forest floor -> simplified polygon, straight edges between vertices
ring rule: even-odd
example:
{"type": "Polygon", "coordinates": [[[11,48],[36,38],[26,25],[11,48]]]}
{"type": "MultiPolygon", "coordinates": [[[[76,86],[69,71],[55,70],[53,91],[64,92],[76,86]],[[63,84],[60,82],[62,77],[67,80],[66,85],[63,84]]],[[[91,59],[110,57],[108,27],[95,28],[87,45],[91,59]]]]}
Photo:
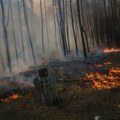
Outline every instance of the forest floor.
{"type": "MultiPolygon", "coordinates": [[[[57,94],[58,98],[60,101],[59,105],[53,106],[49,106],[49,107],[44,105],[36,92],[34,87],[32,88],[27,89],[27,94],[25,94],[18,99],[6,102],[1,102],[0,105],[0,120],[96,120],[110,120],[120,120],[120,65],[120,53],[113,53],[109,54],[101,55],[98,56],[94,55],[86,60],[83,61],[75,60],[65,62],[55,62],[53,67],[57,68],[62,66],[64,67],[65,81],[64,79],[65,90],[59,90],[57,94]],[[107,79],[103,83],[103,78],[107,79]],[[114,78],[115,82],[112,82],[114,78]]],[[[60,85],[61,83],[61,78],[59,81],[60,85]]]]}

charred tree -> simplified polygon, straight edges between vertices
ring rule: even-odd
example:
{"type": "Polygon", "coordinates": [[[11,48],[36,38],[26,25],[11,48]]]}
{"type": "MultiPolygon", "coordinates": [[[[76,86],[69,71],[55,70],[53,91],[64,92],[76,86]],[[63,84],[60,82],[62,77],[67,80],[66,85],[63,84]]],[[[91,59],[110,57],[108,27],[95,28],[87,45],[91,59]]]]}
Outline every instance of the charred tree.
{"type": "Polygon", "coordinates": [[[65,11],[64,4],[64,0],[60,1],[62,0],[58,0],[58,8],[59,6],[58,10],[59,9],[60,23],[61,36],[62,40],[62,44],[64,55],[65,57],[67,55],[68,51],[66,39],[66,35],[65,26],[65,11]]]}
{"type": "Polygon", "coordinates": [[[84,34],[82,22],[81,15],[80,5],[80,1],[78,0],[76,0],[77,7],[78,15],[79,28],[80,30],[82,42],[83,47],[84,57],[87,58],[87,52],[85,43],[84,34]]]}
{"type": "Polygon", "coordinates": [[[70,8],[71,14],[72,26],[73,34],[75,42],[76,53],[78,56],[78,46],[77,39],[75,31],[74,23],[74,19],[73,16],[74,18],[73,13],[74,15],[72,8],[73,10],[72,5],[72,0],[70,0],[70,8]]]}

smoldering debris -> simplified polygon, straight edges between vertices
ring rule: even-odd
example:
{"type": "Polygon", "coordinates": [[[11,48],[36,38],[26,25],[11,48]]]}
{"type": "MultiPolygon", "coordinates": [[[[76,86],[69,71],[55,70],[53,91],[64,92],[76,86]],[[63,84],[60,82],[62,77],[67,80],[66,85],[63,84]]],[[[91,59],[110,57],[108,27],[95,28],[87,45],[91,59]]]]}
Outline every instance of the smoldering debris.
{"type": "Polygon", "coordinates": [[[0,94],[5,93],[3,92],[10,91],[12,89],[19,88],[23,89],[26,88],[33,87],[33,82],[32,82],[36,75],[35,72],[31,72],[29,71],[27,72],[22,72],[16,75],[2,78],[0,80],[0,94]]]}
{"type": "MultiPolygon", "coordinates": [[[[66,59],[59,60],[61,59],[52,61],[49,63],[47,63],[49,69],[54,69],[54,74],[57,80],[57,82],[61,82],[59,81],[60,77],[60,68],[62,67],[64,68],[65,80],[69,82],[74,80],[75,81],[78,83],[79,82],[81,77],[87,73],[92,72],[96,72],[96,71],[100,73],[101,74],[108,74],[110,69],[110,68],[119,67],[120,67],[119,62],[119,61],[117,62],[113,61],[113,65],[112,62],[111,63],[113,57],[114,61],[115,59],[115,58],[119,56],[120,54],[119,52],[114,52],[116,53],[110,53],[104,54],[104,53],[93,55],[94,54],[89,55],[88,59],[74,59],[70,58],[65,60],[66,59]],[[112,58],[111,57],[112,55],[112,58]]],[[[41,66],[42,65],[30,66],[27,70],[20,72],[17,74],[5,77],[0,79],[0,93],[3,93],[10,90],[10,89],[17,88],[25,88],[34,87],[33,81],[37,76],[37,71],[41,66]]]]}

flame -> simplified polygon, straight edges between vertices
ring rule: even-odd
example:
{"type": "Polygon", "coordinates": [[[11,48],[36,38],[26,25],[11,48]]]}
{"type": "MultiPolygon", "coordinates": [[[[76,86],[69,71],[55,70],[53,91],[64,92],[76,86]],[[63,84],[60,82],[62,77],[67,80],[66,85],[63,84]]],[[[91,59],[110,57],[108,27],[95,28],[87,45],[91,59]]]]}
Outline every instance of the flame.
{"type": "Polygon", "coordinates": [[[106,61],[105,60],[104,65],[112,65],[112,62],[108,61],[106,61]]]}
{"type": "Polygon", "coordinates": [[[101,64],[94,64],[94,67],[99,68],[103,67],[103,65],[101,64]]]}
{"type": "Polygon", "coordinates": [[[112,65],[112,62],[108,61],[106,61],[102,64],[94,64],[94,67],[99,68],[104,67],[105,64],[107,66],[112,65]]]}
{"type": "Polygon", "coordinates": [[[1,99],[0,101],[4,103],[8,103],[13,100],[20,99],[22,96],[18,94],[13,93],[13,94],[8,97],[9,98],[1,99]]]}
{"type": "Polygon", "coordinates": [[[86,79],[88,79],[92,81],[92,88],[95,89],[107,89],[120,87],[120,68],[111,68],[109,71],[108,75],[103,75],[97,72],[86,73],[85,78],[86,79]]]}
{"type": "Polygon", "coordinates": [[[120,74],[120,68],[112,68],[110,71],[110,73],[120,74]]]}
{"type": "Polygon", "coordinates": [[[104,49],[104,53],[108,53],[115,52],[120,52],[120,49],[110,48],[112,49],[106,48],[104,49]]]}

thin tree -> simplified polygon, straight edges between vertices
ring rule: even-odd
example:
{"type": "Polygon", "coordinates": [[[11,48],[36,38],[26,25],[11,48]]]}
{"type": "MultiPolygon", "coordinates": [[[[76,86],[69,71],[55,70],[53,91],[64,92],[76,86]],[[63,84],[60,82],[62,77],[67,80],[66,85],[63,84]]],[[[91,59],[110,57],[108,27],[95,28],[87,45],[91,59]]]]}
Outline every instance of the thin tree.
{"type": "Polygon", "coordinates": [[[78,46],[77,37],[75,31],[74,23],[74,19],[73,16],[74,18],[73,13],[74,15],[72,5],[72,0],[70,0],[70,8],[71,14],[72,26],[73,34],[75,42],[76,53],[78,56],[78,46]]]}
{"type": "Polygon", "coordinates": [[[66,36],[65,27],[65,16],[64,9],[65,11],[64,4],[64,0],[62,0],[62,3],[61,0],[58,0],[58,5],[60,20],[60,28],[61,36],[62,40],[61,38],[62,42],[62,44],[64,56],[66,56],[68,51],[66,40],[66,36]],[[63,7],[63,11],[62,9],[63,7]]]}
{"type": "Polygon", "coordinates": [[[28,22],[27,17],[26,8],[26,4],[24,0],[22,0],[23,4],[23,8],[25,21],[28,34],[30,46],[31,48],[33,61],[35,65],[36,63],[35,53],[34,49],[31,36],[28,22]]]}
{"type": "Polygon", "coordinates": [[[9,44],[8,37],[7,28],[8,24],[5,23],[6,19],[5,18],[5,14],[4,7],[3,0],[0,0],[0,3],[2,15],[2,24],[3,36],[5,44],[6,54],[6,59],[9,71],[10,73],[12,71],[11,60],[10,53],[9,44]]]}
{"type": "Polygon", "coordinates": [[[41,17],[40,15],[41,19],[41,25],[42,37],[42,45],[43,53],[45,51],[44,44],[44,35],[43,31],[44,33],[44,29],[43,16],[43,12],[42,5],[42,1],[40,0],[40,11],[41,17]]]}
{"type": "Polygon", "coordinates": [[[15,30],[13,16],[13,11],[12,7],[11,0],[9,0],[10,6],[11,17],[12,25],[12,30],[14,43],[15,49],[15,54],[17,62],[17,66],[18,65],[18,61],[19,57],[18,59],[18,53],[16,39],[15,34],[15,30]]]}
{"type": "Polygon", "coordinates": [[[23,60],[25,64],[26,63],[25,54],[24,42],[23,35],[23,30],[22,23],[21,12],[21,8],[19,0],[17,0],[17,4],[18,12],[18,16],[19,20],[18,18],[19,22],[20,34],[21,43],[22,49],[23,60]]]}
{"type": "Polygon", "coordinates": [[[85,43],[84,34],[82,22],[81,15],[80,5],[80,1],[78,0],[76,0],[77,8],[78,13],[78,17],[79,27],[81,35],[82,43],[84,55],[85,58],[87,58],[87,52],[85,43]]]}

